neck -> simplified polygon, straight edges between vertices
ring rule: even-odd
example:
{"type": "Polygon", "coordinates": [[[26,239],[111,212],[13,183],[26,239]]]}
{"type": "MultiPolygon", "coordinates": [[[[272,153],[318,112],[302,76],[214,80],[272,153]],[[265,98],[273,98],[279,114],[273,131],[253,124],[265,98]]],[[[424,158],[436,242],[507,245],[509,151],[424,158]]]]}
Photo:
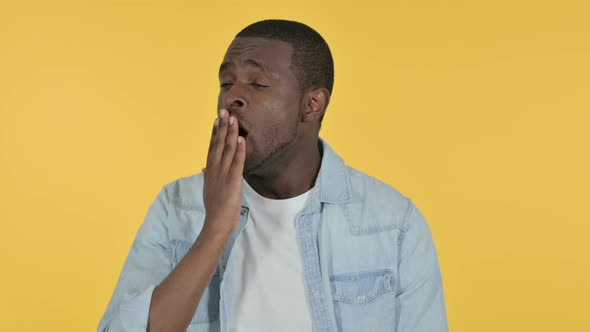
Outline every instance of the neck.
{"type": "Polygon", "coordinates": [[[321,144],[317,138],[309,142],[305,142],[294,149],[289,158],[282,158],[282,160],[278,160],[273,165],[274,171],[246,175],[246,180],[251,187],[258,193],[266,198],[275,199],[285,199],[297,196],[306,192],[314,186],[319,170],[321,163],[322,153],[320,149],[321,144]]]}

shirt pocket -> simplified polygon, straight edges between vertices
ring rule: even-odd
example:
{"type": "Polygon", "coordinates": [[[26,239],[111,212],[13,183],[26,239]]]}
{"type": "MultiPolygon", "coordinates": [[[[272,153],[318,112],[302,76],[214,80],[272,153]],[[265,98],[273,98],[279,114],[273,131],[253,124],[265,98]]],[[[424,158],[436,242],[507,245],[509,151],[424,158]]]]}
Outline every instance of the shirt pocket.
{"type": "MultiPolygon", "coordinates": [[[[209,282],[208,286],[204,291],[192,320],[190,324],[199,323],[205,323],[218,320],[219,316],[220,286],[221,279],[218,269],[216,269],[209,282]]],[[[174,268],[186,254],[192,245],[192,243],[185,240],[176,239],[171,241],[171,260],[174,268]]]]}
{"type": "Polygon", "coordinates": [[[345,332],[354,331],[395,331],[395,302],[393,270],[383,269],[333,275],[329,278],[334,304],[334,310],[339,331],[345,332]]]}

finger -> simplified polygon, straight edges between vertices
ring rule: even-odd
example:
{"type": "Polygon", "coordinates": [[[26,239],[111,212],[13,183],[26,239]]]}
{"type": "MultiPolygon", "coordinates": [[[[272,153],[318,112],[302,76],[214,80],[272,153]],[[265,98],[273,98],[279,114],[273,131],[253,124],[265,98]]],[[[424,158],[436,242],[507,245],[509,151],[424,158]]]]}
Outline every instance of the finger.
{"type": "Polygon", "coordinates": [[[215,154],[214,149],[216,145],[216,142],[219,130],[219,125],[221,121],[219,117],[215,119],[214,125],[212,131],[211,137],[207,154],[207,158],[206,165],[214,165],[215,154]]]}
{"type": "Polygon", "coordinates": [[[215,139],[218,126],[219,120],[219,118],[216,118],[215,120],[210,139],[210,145],[209,143],[208,154],[210,150],[211,151],[215,139]]]}
{"type": "Polygon", "coordinates": [[[241,179],[243,175],[243,171],[244,167],[246,151],[246,141],[243,137],[239,136],[237,140],[237,146],[235,155],[231,165],[230,174],[231,177],[237,179],[241,179]]]}
{"type": "Polygon", "coordinates": [[[217,132],[219,120],[219,118],[216,118],[214,124],[214,126],[212,127],[211,138],[211,142],[215,137],[217,132]]]}
{"type": "Polygon", "coordinates": [[[228,131],[223,151],[223,155],[221,161],[221,170],[224,171],[229,172],[229,169],[234,158],[239,130],[238,121],[234,116],[230,116],[228,123],[228,131]]]}
{"type": "Polygon", "coordinates": [[[213,145],[209,154],[208,165],[215,166],[219,165],[222,156],[226,138],[228,123],[228,115],[227,111],[222,109],[219,115],[219,122],[216,130],[216,134],[212,144],[213,145]]]}

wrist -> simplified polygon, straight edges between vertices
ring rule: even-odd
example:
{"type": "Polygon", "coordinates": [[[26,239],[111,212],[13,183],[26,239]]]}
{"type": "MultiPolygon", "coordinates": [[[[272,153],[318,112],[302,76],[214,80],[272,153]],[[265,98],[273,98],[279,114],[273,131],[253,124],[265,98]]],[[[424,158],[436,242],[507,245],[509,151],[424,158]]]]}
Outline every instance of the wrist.
{"type": "Polygon", "coordinates": [[[205,222],[199,237],[203,237],[209,240],[216,241],[220,241],[225,243],[230,237],[232,232],[225,229],[219,228],[221,227],[211,226],[216,223],[209,222],[205,218],[205,222]]]}

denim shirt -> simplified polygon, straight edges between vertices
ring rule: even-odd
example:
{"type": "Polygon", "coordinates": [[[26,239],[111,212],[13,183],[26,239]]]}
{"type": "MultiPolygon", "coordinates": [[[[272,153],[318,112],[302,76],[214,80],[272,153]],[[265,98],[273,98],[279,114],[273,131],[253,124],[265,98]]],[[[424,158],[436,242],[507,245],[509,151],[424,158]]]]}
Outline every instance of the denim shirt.
{"type": "MultiPolygon", "coordinates": [[[[436,250],[428,224],[423,215],[410,199],[388,185],[350,167],[320,138],[323,153],[319,173],[306,205],[296,218],[295,223],[298,244],[304,272],[306,296],[315,332],[355,332],[364,331],[429,332],[448,331],[441,276],[436,250]]],[[[192,246],[204,224],[205,212],[202,196],[203,174],[199,174],[181,178],[164,186],[148,210],[147,214],[137,233],[106,311],[99,322],[98,331],[146,331],[152,293],[192,246]]],[[[233,274],[232,247],[247,222],[249,210],[247,202],[243,199],[239,223],[227,242],[224,252],[203,294],[187,331],[192,332],[227,331],[233,291],[231,282],[224,282],[233,274]]],[[[289,299],[284,299],[284,307],[289,308],[289,299]]]]}

